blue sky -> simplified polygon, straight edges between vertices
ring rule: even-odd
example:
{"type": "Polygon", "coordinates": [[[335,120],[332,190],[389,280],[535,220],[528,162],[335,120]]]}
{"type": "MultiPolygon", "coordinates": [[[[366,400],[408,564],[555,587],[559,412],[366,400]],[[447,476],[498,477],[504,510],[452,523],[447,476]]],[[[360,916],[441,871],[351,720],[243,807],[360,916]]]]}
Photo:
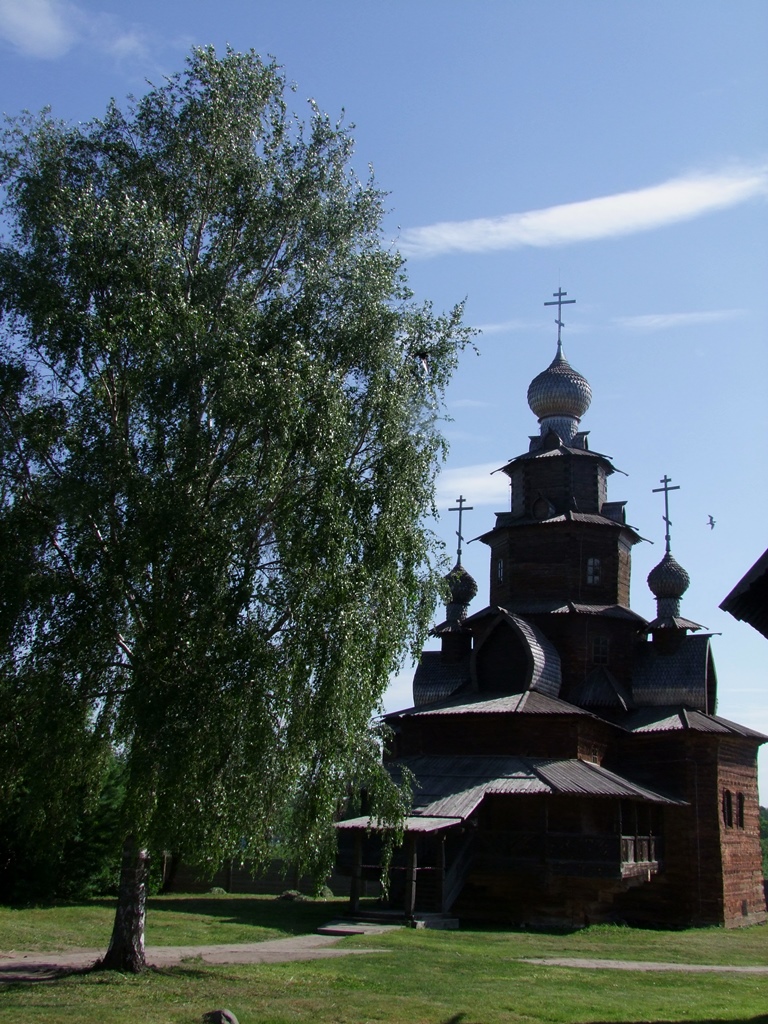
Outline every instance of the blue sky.
{"type": "MultiPolygon", "coordinates": [[[[768,544],[767,378],[768,290],[768,4],[763,0],[464,0],[296,0],[236,2],[0,0],[0,106],[9,114],[50,105],[65,120],[86,120],[102,113],[110,96],[121,100],[180,68],[191,45],[233,46],[275,56],[296,86],[293,107],[303,116],[308,98],[356,126],[356,166],[362,177],[370,163],[389,200],[384,234],[408,256],[409,278],[416,295],[444,308],[465,297],[467,322],[482,328],[477,354],[467,353],[449,393],[451,455],[437,488],[442,517],[435,527],[454,555],[456,519],[445,511],[461,493],[474,508],[464,518],[467,539],[486,531],[508,503],[503,478],[490,472],[523,450],[538,426],[524,399],[529,381],[555,356],[554,311],[542,305],[561,286],[577,304],[565,308],[565,355],[591,382],[594,402],[582,421],[594,450],[606,453],[625,474],[611,479],[610,499],[627,501],[628,520],[650,541],[634,548],[632,606],[650,619],[655,606],[644,579],[663,553],[662,499],[652,492],[666,473],[682,489],[671,494],[672,549],[692,578],[682,613],[714,631],[722,714],[768,733],[768,640],[718,610],[718,604],[768,544]]],[[[488,564],[483,544],[466,546],[463,561],[481,585],[475,610],[487,600],[488,564]]],[[[410,671],[387,694],[387,709],[410,704],[410,671]]],[[[761,755],[763,803],[768,799],[768,754],[761,755]]]]}

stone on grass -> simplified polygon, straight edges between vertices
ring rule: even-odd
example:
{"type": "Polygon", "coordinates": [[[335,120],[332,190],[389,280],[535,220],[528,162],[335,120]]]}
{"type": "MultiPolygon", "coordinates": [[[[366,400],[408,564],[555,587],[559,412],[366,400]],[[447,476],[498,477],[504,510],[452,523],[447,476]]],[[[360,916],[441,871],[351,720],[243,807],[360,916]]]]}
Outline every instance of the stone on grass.
{"type": "Polygon", "coordinates": [[[203,1024],[238,1024],[238,1020],[233,1012],[227,1009],[218,1009],[207,1012],[203,1015],[202,1020],[203,1024]]]}
{"type": "Polygon", "coordinates": [[[278,900],[295,901],[300,902],[311,901],[312,898],[303,894],[298,890],[290,889],[283,892],[274,898],[278,900]]]}

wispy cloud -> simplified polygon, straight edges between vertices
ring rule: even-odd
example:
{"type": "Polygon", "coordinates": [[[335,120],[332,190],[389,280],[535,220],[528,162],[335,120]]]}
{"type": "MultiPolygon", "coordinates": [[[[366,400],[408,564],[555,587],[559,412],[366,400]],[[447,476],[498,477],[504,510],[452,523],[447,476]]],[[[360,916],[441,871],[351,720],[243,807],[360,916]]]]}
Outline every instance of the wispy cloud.
{"type": "Polygon", "coordinates": [[[498,510],[506,509],[509,504],[509,481],[505,474],[493,472],[500,467],[497,462],[478,464],[445,470],[439,476],[436,489],[436,500],[438,508],[442,511],[455,504],[459,495],[464,495],[472,506],[490,505],[497,506],[498,510]]]}
{"type": "Polygon", "coordinates": [[[73,25],[73,8],[53,0],[0,0],[0,37],[25,55],[52,60],[63,55],[74,45],[78,34],[73,25]]]}
{"type": "Polygon", "coordinates": [[[536,323],[519,319],[512,319],[506,321],[477,325],[477,330],[484,335],[535,330],[541,329],[541,323],[536,323]]]}
{"type": "MultiPolygon", "coordinates": [[[[550,321],[546,319],[536,322],[515,319],[501,322],[476,325],[477,332],[484,336],[497,334],[530,333],[551,332],[550,321]]],[[[585,333],[591,329],[586,325],[568,323],[568,334],[576,334],[585,333]]],[[[557,323],[556,316],[552,322],[557,323]]]]}
{"type": "Polygon", "coordinates": [[[449,404],[451,408],[488,408],[492,404],[487,401],[467,398],[453,400],[449,404]]]}
{"type": "Polygon", "coordinates": [[[526,246],[551,247],[636,233],[695,218],[716,210],[728,208],[761,196],[768,196],[768,164],[755,166],[732,166],[717,172],[690,173],[650,187],[532,211],[466,221],[440,223],[404,230],[399,243],[403,254],[414,257],[427,257],[456,252],[478,252],[513,249],[526,246]]]}
{"type": "Polygon", "coordinates": [[[0,0],[0,38],[25,56],[51,60],[62,57],[76,46],[83,45],[120,60],[146,57],[149,52],[145,32],[134,26],[127,26],[118,18],[106,12],[88,11],[78,5],[60,0],[0,0]]]}
{"type": "Polygon", "coordinates": [[[740,309],[727,309],[721,310],[704,311],[683,313],[649,314],[616,318],[614,322],[620,327],[631,330],[649,332],[672,329],[678,327],[696,326],[736,319],[744,315],[746,310],[740,309]]]}

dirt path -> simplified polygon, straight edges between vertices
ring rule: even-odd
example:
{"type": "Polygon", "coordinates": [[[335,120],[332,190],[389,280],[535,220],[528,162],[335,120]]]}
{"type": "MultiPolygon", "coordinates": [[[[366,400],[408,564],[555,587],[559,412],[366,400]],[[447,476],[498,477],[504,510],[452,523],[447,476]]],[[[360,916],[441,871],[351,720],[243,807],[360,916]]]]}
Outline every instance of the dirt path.
{"type": "MultiPolygon", "coordinates": [[[[165,967],[178,964],[186,960],[199,959],[212,964],[232,964],[271,963],[339,957],[349,955],[386,952],[381,949],[335,948],[344,935],[356,933],[380,934],[384,928],[347,930],[332,934],[312,934],[252,943],[185,946],[146,946],[147,964],[154,967],[165,967]]],[[[64,973],[89,969],[104,953],[104,949],[78,949],[65,952],[0,952],[0,983],[24,980],[50,980],[64,973]]]]}
{"type": "MultiPolygon", "coordinates": [[[[312,934],[254,943],[183,946],[151,946],[146,949],[147,963],[154,967],[166,967],[196,958],[211,964],[239,964],[272,963],[321,959],[359,954],[384,953],[385,949],[343,947],[337,948],[340,938],[350,934],[381,934],[392,926],[341,926],[327,934],[312,934]]],[[[19,981],[50,981],[64,974],[88,969],[103,955],[104,949],[78,949],[65,952],[0,952],[0,983],[19,981]]],[[[698,973],[707,972],[768,975],[768,966],[734,966],[670,963],[582,958],[548,957],[544,958],[518,958],[520,962],[546,966],[558,966],[575,968],[698,973]]]]}
{"type": "Polygon", "coordinates": [[[676,963],[577,958],[555,957],[545,958],[517,958],[519,962],[523,962],[537,965],[595,969],[609,969],[631,971],[704,973],[703,972],[758,974],[768,975],[768,966],[739,966],[688,964],[676,963]]]}

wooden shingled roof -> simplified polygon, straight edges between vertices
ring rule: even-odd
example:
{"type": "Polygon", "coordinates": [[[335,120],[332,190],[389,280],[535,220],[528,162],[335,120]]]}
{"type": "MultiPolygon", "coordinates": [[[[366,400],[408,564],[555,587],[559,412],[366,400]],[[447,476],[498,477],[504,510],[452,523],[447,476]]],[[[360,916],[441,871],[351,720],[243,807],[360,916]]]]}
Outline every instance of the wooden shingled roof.
{"type": "Polygon", "coordinates": [[[464,693],[445,699],[391,713],[385,716],[385,721],[392,722],[399,718],[473,714],[492,715],[520,714],[543,715],[565,715],[592,718],[596,717],[586,710],[549,695],[532,690],[527,690],[519,693],[498,695],[490,695],[486,693],[464,693]]]}
{"type": "MultiPolygon", "coordinates": [[[[680,805],[686,802],[644,786],[595,764],[576,759],[557,759],[516,756],[443,756],[411,756],[389,762],[386,767],[396,781],[401,781],[403,769],[407,769],[415,780],[412,811],[403,824],[406,831],[435,831],[458,824],[471,816],[487,794],[520,797],[531,795],[618,798],[657,804],[680,805]]],[[[343,830],[380,829],[388,827],[366,815],[337,822],[336,827],[343,830]]]]}
{"type": "Polygon", "coordinates": [[[745,621],[768,639],[768,550],[766,550],[721,603],[720,608],[740,620],[745,621]]]}
{"type": "Polygon", "coordinates": [[[760,744],[768,740],[764,734],[716,715],[703,713],[694,709],[677,706],[640,708],[621,719],[619,724],[628,731],[634,733],[668,732],[675,731],[689,731],[705,733],[715,733],[753,739],[760,744]]]}

